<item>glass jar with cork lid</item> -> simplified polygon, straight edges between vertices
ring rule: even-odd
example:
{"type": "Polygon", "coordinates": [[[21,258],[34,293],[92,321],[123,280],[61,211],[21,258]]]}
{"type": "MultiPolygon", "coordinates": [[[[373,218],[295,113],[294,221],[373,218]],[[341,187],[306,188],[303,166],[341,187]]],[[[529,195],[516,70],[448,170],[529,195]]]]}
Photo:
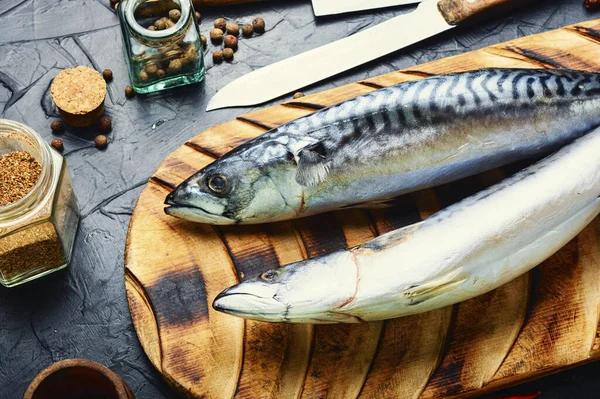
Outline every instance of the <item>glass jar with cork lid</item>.
{"type": "Polygon", "coordinates": [[[23,283],[64,268],[70,263],[74,241],[79,221],[79,215],[77,203],[64,157],[54,150],[32,129],[21,123],[0,118],[0,284],[9,287],[23,283]]]}
{"type": "Polygon", "coordinates": [[[118,10],[131,83],[137,93],[148,93],[188,84],[201,82],[204,78],[205,71],[203,59],[203,48],[198,25],[191,0],[124,0],[119,3],[118,10]]]}

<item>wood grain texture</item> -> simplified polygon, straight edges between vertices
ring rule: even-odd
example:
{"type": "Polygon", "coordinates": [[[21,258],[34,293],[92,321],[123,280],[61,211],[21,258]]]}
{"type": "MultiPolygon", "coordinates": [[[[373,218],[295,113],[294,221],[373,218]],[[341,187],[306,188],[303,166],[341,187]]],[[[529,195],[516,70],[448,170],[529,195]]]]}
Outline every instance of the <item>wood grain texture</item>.
{"type": "Polygon", "coordinates": [[[416,222],[484,187],[497,182],[523,165],[511,166],[399,198],[391,208],[372,210],[349,210],[294,221],[258,226],[214,227],[189,223],[165,216],[162,203],[167,193],[184,179],[228,151],[273,127],[333,104],[382,87],[437,74],[488,67],[551,68],[572,68],[600,71],[600,21],[591,21],[520,39],[348,85],[240,116],[236,120],[215,126],[187,142],[164,161],[142,193],[131,220],[125,259],[125,283],[132,317],[141,342],[152,363],[174,387],[193,398],[417,398],[472,397],[600,358],[600,336],[598,328],[600,293],[600,220],[595,220],[580,235],[538,268],[490,293],[438,311],[383,322],[327,326],[280,325],[247,321],[213,311],[211,305],[214,296],[226,287],[266,269],[361,243],[390,230],[416,222]]]}

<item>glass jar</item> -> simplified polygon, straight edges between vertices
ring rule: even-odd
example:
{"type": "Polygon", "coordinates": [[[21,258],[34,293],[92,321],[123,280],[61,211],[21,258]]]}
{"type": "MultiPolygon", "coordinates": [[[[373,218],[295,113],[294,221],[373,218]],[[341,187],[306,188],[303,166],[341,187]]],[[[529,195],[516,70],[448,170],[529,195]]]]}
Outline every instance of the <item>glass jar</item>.
{"type": "Polygon", "coordinates": [[[203,59],[203,49],[198,24],[191,0],[122,0],[118,7],[118,11],[125,49],[125,53],[132,85],[137,93],[148,93],[188,84],[201,82],[204,78],[205,71],[203,59]],[[171,26],[161,30],[151,30],[146,28],[156,25],[159,18],[171,26]],[[175,22],[168,18],[169,10],[180,10],[180,18],[175,22]]]}
{"type": "Polygon", "coordinates": [[[35,279],[66,267],[70,262],[75,237],[79,221],[79,215],[77,203],[64,157],[48,145],[39,134],[24,124],[0,118],[0,156],[16,151],[24,151],[28,153],[40,163],[41,167],[39,178],[31,190],[23,197],[5,206],[0,206],[0,284],[10,287],[35,279]]]}

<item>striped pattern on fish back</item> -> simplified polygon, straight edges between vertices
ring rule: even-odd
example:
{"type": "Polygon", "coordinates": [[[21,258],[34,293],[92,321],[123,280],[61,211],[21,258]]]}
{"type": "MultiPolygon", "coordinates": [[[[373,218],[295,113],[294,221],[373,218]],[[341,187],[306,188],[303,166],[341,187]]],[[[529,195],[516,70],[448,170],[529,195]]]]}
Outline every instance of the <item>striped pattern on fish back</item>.
{"type": "Polygon", "coordinates": [[[436,76],[416,81],[409,82],[378,90],[298,119],[278,128],[278,132],[283,133],[307,135],[327,141],[331,145],[340,144],[340,141],[352,139],[352,135],[377,134],[384,131],[394,134],[401,132],[403,127],[414,127],[435,123],[440,119],[444,120],[495,111],[502,107],[526,107],[541,104],[567,102],[594,97],[600,97],[600,74],[562,70],[484,69],[478,71],[436,76]]]}

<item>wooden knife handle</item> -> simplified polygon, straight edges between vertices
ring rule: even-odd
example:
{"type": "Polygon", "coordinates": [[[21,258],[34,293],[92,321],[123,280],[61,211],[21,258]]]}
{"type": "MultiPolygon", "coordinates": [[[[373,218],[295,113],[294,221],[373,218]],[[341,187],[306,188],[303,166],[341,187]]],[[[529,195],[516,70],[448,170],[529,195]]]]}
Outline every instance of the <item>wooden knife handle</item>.
{"type": "Polygon", "coordinates": [[[440,0],[438,3],[438,8],[446,20],[451,25],[456,25],[471,17],[476,15],[488,9],[503,5],[509,4],[511,0],[440,0]]]}

